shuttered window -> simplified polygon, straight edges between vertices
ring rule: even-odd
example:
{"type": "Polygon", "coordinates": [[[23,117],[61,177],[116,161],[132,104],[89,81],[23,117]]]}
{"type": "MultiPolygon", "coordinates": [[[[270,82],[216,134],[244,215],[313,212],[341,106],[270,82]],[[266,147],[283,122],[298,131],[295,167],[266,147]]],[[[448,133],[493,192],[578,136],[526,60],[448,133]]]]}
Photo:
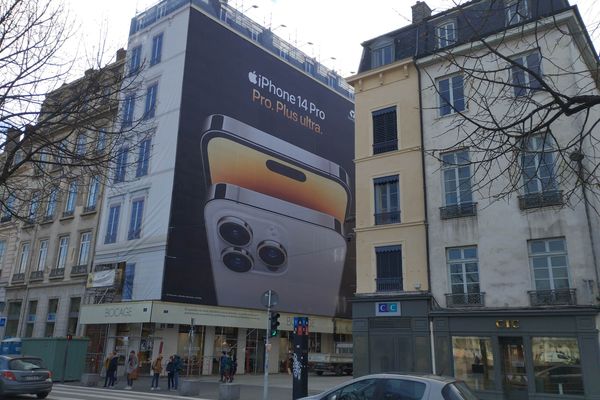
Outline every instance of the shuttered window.
{"type": "Polygon", "coordinates": [[[375,111],[372,113],[373,123],[373,153],[376,154],[397,150],[398,146],[397,137],[397,124],[396,107],[390,107],[384,109],[375,111]]]}

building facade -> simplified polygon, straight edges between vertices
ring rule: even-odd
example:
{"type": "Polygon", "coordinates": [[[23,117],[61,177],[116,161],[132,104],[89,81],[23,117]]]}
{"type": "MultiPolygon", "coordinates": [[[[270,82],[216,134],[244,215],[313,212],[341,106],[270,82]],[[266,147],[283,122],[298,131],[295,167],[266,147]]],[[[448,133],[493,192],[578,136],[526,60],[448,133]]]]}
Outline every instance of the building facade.
{"type": "Polygon", "coordinates": [[[134,131],[143,132],[146,143],[133,150],[125,140],[118,150],[117,165],[104,196],[93,267],[81,321],[91,339],[89,368],[99,370],[106,353],[116,349],[123,357],[131,350],[138,351],[142,373],[150,372],[150,363],[159,353],[182,355],[190,373],[207,375],[219,372],[214,362],[224,350],[238,359],[238,373],[263,372],[267,311],[259,301],[268,288],[280,294],[274,309],[281,314],[281,334],[270,339],[270,372],[284,371],[288,362],[294,315],[309,316],[311,321],[310,352],[333,352],[337,342],[350,342],[351,327],[345,299],[352,295],[354,252],[351,235],[353,206],[352,141],[336,149],[331,144],[338,134],[351,136],[353,120],[350,88],[334,73],[227,4],[219,1],[169,0],[155,6],[132,18],[125,74],[134,75],[124,96],[120,122],[129,126],[140,120],[134,131]],[[300,184],[308,183],[319,196],[307,197],[300,184]],[[331,268],[329,274],[303,272],[307,268],[331,268]],[[287,188],[278,192],[269,182],[287,188]]]}
{"type": "MultiPolygon", "coordinates": [[[[574,185],[577,175],[565,180],[564,172],[575,159],[563,160],[556,151],[587,127],[584,118],[562,116],[529,138],[517,157],[498,157],[499,162],[487,169],[481,168],[484,142],[474,142],[472,132],[491,118],[516,118],[548,100],[548,90],[537,90],[538,78],[546,78],[555,92],[571,95],[598,93],[594,72],[599,62],[577,10],[565,1],[475,1],[433,16],[423,1],[413,6],[413,24],[365,43],[358,77],[398,63],[407,57],[414,59],[419,77],[418,91],[398,92],[397,98],[420,96],[424,161],[422,168],[425,179],[425,200],[428,230],[426,242],[431,301],[427,312],[431,347],[420,355],[425,359],[434,353],[430,371],[464,379],[483,398],[599,398],[600,390],[595,379],[599,365],[598,251],[600,227],[597,215],[589,211],[596,207],[597,199],[577,200],[586,197],[585,188],[574,185]],[[500,173],[512,159],[511,174],[500,173]],[[507,186],[513,189],[512,197],[505,194],[507,186]],[[519,65],[528,68],[521,76],[519,65]]],[[[354,323],[355,337],[368,326],[381,325],[384,317],[365,306],[361,295],[356,296],[353,317],[370,317],[354,323]]],[[[356,371],[379,371],[366,359],[355,358],[356,371]]],[[[388,337],[395,334],[392,322],[386,322],[388,337]]],[[[357,111],[364,107],[359,94],[355,95],[357,111]]],[[[420,328],[412,327],[413,333],[425,332],[425,323],[420,328]]],[[[357,112],[357,137],[365,133],[358,130],[361,125],[357,112]]],[[[592,149],[592,142],[583,144],[583,149],[592,149]]],[[[385,85],[380,96],[386,101],[385,85]]],[[[589,118],[598,119],[595,110],[589,118]]],[[[400,326],[403,313],[395,323],[400,326]]]]}

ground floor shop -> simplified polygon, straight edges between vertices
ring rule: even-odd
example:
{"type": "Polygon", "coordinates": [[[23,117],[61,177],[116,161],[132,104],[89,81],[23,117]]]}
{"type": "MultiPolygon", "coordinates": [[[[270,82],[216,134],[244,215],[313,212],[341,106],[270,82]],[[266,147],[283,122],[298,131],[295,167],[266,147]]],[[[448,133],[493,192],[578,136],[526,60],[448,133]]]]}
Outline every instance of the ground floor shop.
{"type": "Polygon", "coordinates": [[[459,310],[432,308],[430,297],[413,296],[363,296],[355,298],[353,305],[354,376],[372,373],[396,371],[426,373],[454,376],[467,382],[477,393],[480,399],[526,400],[551,399],[600,399],[600,315],[600,309],[593,307],[576,307],[545,309],[459,310]]]}
{"type": "MultiPolygon", "coordinates": [[[[86,336],[91,339],[87,363],[90,372],[100,372],[107,353],[116,350],[120,357],[120,364],[123,369],[126,355],[133,349],[139,356],[141,373],[150,373],[151,361],[161,354],[166,357],[177,354],[182,358],[184,374],[197,375],[219,374],[219,357],[224,351],[237,361],[237,373],[264,373],[266,311],[148,301],[87,305],[83,307],[81,322],[84,327],[86,336]]],[[[311,330],[309,348],[310,352],[333,352],[336,342],[351,342],[351,324],[349,320],[309,316],[311,330]]],[[[280,335],[269,339],[269,372],[287,372],[289,356],[292,349],[291,336],[294,314],[280,313],[280,335]]]]}

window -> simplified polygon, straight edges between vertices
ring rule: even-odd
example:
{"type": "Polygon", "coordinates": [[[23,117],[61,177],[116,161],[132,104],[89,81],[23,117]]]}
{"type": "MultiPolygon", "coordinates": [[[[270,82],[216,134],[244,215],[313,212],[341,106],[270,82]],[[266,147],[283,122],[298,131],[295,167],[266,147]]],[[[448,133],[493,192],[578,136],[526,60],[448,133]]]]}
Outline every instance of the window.
{"type": "Polygon", "coordinates": [[[69,216],[73,214],[75,208],[77,195],[77,188],[78,182],[74,181],[69,184],[69,187],[67,197],[65,204],[64,216],[69,216]]]}
{"type": "Polygon", "coordinates": [[[104,128],[100,128],[97,135],[96,146],[96,151],[99,153],[103,152],[106,147],[106,129],[104,128]]]}
{"type": "Polygon", "coordinates": [[[91,232],[83,232],[80,237],[79,254],[78,261],[77,265],[87,265],[89,257],[90,252],[91,236],[91,232]]]}
{"type": "Polygon", "coordinates": [[[123,282],[122,299],[125,300],[131,300],[133,297],[133,287],[135,272],[135,264],[126,264],[125,270],[125,274],[123,282]]]}
{"type": "Polygon", "coordinates": [[[114,183],[122,182],[125,180],[127,165],[128,151],[129,151],[128,147],[121,147],[118,151],[116,158],[115,174],[114,179],[114,183]]]}
{"type": "Polygon", "coordinates": [[[312,61],[306,60],[305,59],[304,68],[306,73],[310,75],[315,75],[315,65],[312,61]]]}
{"type": "Polygon", "coordinates": [[[32,193],[28,216],[29,220],[32,221],[36,218],[39,207],[40,199],[40,192],[36,192],[38,191],[32,193]]]}
{"type": "Polygon", "coordinates": [[[505,2],[506,18],[506,26],[517,24],[529,18],[529,13],[528,0],[509,0],[505,2]]]}
{"type": "Polygon", "coordinates": [[[4,259],[4,257],[6,250],[6,241],[4,240],[0,240],[0,271],[1,271],[4,259]]]}
{"type": "Polygon", "coordinates": [[[137,199],[132,202],[132,208],[129,229],[128,236],[128,240],[136,239],[140,238],[142,222],[143,213],[144,205],[144,199],[137,199]]]}
{"type": "Polygon", "coordinates": [[[145,119],[151,118],[155,116],[155,110],[156,106],[157,92],[158,85],[159,84],[155,83],[147,88],[146,100],[145,104],[144,117],[145,119]]]}
{"type": "Polygon", "coordinates": [[[40,240],[39,245],[38,261],[37,264],[36,271],[44,271],[46,264],[47,255],[48,249],[48,240],[40,240]]]}
{"type": "Polygon", "coordinates": [[[86,211],[90,211],[95,209],[97,202],[98,195],[100,183],[100,178],[97,176],[93,176],[90,180],[86,202],[86,211]]]}
{"type": "Polygon", "coordinates": [[[522,163],[525,192],[528,194],[555,191],[557,186],[554,174],[554,162],[553,147],[551,138],[545,135],[541,135],[525,139],[525,151],[522,156],[522,163]]]}
{"type": "Polygon", "coordinates": [[[140,66],[141,62],[141,52],[142,48],[140,44],[131,50],[131,55],[129,67],[129,74],[131,75],[135,74],[138,70],[140,66]]]}
{"type": "Polygon", "coordinates": [[[48,198],[48,202],[47,202],[45,215],[46,219],[52,218],[55,212],[57,203],[58,190],[57,189],[53,189],[50,193],[48,198]]]}
{"type": "Polygon", "coordinates": [[[123,116],[122,127],[131,127],[133,123],[133,119],[135,106],[135,95],[131,94],[127,95],[124,101],[123,112],[123,116]]]}
{"type": "Polygon", "coordinates": [[[536,392],[560,395],[578,395],[583,396],[584,392],[581,363],[578,341],[576,337],[532,337],[532,349],[535,378],[536,392]]]}
{"type": "Polygon", "coordinates": [[[375,247],[377,271],[377,278],[376,280],[378,292],[385,291],[396,291],[403,290],[402,263],[402,249],[400,245],[394,245],[390,246],[375,247]]]}
{"type": "Polygon", "coordinates": [[[381,398],[386,399],[418,400],[422,400],[427,386],[424,382],[419,382],[406,379],[383,379],[381,398]]]}
{"type": "Polygon", "coordinates": [[[58,249],[57,258],[56,268],[59,269],[64,269],[66,264],[68,254],[69,242],[69,236],[59,237],[59,245],[58,249]]]}
{"type": "Polygon", "coordinates": [[[23,243],[21,247],[20,257],[19,258],[19,262],[18,273],[25,273],[27,266],[30,250],[30,243],[23,243]]]}
{"type": "Polygon", "coordinates": [[[10,195],[4,199],[4,201],[2,205],[2,213],[1,217],[0,222],[7,222],[11,220],[12,218],[12,211],[14,207],[15,201],[15,196],[11,194],[12,195],[10,195]]]}
{"type": "Polygon", "coordinates": [[[515,96],[524,96],[531,92],[541,88],[541,83],[534,75],[534,73],[541,77],[542,76],[541,65],[541,55],[539,51],[536,51],[521,55],[512,59],[515,64],[511,68],[511,78],[515,96]],[[532,71],[533,73],[526,71],[528,70],[532,71]]]}
{"type": "Polygon", "coordinates": [[[143,139],[139,145],[139,150],[137,166],[136,173],[136,177],[144,176],[148,174],[148,170],[150,154],[151,146],[151,139],[143,139]]]}
{"type": "Polygon", "coordinates": [[[491,337],[472,337],[452,336],[452,345],[454,368],[454,376],[468,384],[471,389],[478,390],[495,389],[494,361],[491,337]]]}
{"type": "Polygon", "coordinates": [[[77,328],[80,309],[81,301],[81,297],[74,297],[70,299],[69,312],[68,319],[67,334],[75,335],[77,328]]]}
{"type": "Polygon", "coordinates": [[[48,308],[46,325],[45,332],[45,337],[50,337],[54,336],[54,330],[59,300],[60,299],[50,299],[48,303],[48,308]]]}
{"type": "Polygon", "coordinates": [[[150,63],[151,66],[156,64],[160,62],[161,61],[162,49],[163,37],[163,33],[161,33],[153,37],[152,42],[152,51],[150,63]]]}
{"type": "Polygon", "coordinates": [[[13,337],[17,337],[17,331],[20,318],[20,314],[22,305],[22,301],[21,300],[17,301],[12,301],[8,303],[8,307],[7,322],[4,334],[5,338],[13,337]]]}
{"type": "Polygon", "coordinates": [[[555,238],[553,239],[533,240],[529,242],[529,258],[534,277],[536,290],[550,290],[567,289],[570,287],[569,283],[567,254],[565,238],[555,238]]]}
{"type": "Polygon", "coordinates": [[[108,216],[107,229],[105,239],[105,244],[115,243],[117,236],[119,219],[120,209],[120,205],[112,205],[109,209],[108,216]]]}
{"type": "Polygon", "coordinates": [[[440,79],[438,81],[439,107],[439,112],[440,116],[444,116],[465,110],[464,85],[463,75],[456,75],[451,77],[440,79]]]}
{"type": "Polygon", "coordinates": [[[375,209],[375,224],[378,225],[382,224],[399,223],[400,221],[400,207],[399,184],[398,174],[394,176],[388,176],[374,179],[375,209]]]}
{"type": "Polygon", "coordinates": [[[443,181],[444,203],[446,206],[463,204],[472,202],[470,162],[469,151],[468,149],[461,150],[442,154],[442,167],[443,181]]]}
{"type": "Polygon", "coordinates": [[[26,323],[26,328],[25,337],[29,338],[33,336],[33,329],[35,324],[37,311],[37,304],[38,304],[37,300],[33,300],[29,301],[27,318],[26,323]]]}
{"type": "Polygon", "coordinates": [[[447,262],[450,280],[450,287],[451,293],[448,297],[448,306],[459,305],[481,305],[482,303],[478,270],[478,258],[476,245],[471,247],[453,248],[448,248],[446,252],[447,256],[447,262]]]}
{"type": "Polygon", "coordinates": [[[389,43],[382,46],[376,47],[371,50],[371,67],[374,68],[385,65],[389,64],[393,61],[394,53],[392,43],[389,43]]]}
{"type": "Polygon", "coordinates": [[[385,152],[397,150],[398,146],[397,133],[397,121],[396,106],[383,109],[372,112],[373,126],[373,154],[377,154],[385,152]]]}
{"type": "Polygon", "coordinates": [[[86,144],[86,138],[84,134],[79,134],[76,139],[75,154],[78,156],[82,156],[85,154],[86,144]]]}
{"type": "Polygon", "coordinates": [[[368,379],[364,380],[361,380],[357,382],[349,384],[330,394],[324,400],[347,399],[374,399],[379,385],[379,380],[373,379],[368,379]]]}
{"type": "Polygon", "coordinates": [[[437,48],[443,48],[451,45],[456,43],[456,25],[454,21],[449,21],[436,27],[436,34],[437,48]]]}

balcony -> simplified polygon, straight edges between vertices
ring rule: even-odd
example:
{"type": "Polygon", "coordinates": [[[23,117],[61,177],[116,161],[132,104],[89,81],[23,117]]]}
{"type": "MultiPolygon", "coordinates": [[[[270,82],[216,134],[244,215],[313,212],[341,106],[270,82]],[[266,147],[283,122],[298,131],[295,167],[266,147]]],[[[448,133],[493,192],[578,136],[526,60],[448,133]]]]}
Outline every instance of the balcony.
{"type": "Polygon", "coordinates": [[[11,283],[23,283],[25,279],[25,273],[15,273],[12,278],[11,283]]]}
{"type": "Polygon", "coordinates": [[[44,271],[32,271],[30,274],[30,282],[43,280],[44,276],[44,271]]]}
{"type": "Polygon", "coordinates": [[[66,268],[55,268],[50,271],[49,278],[52,279],[61,279],[64,277],[65,269],[66,268]]]}
{"type": "Polygon", "coordinates": [[[564,204],[562,191],[548,191],[544,192],[534,193],[523,195],[518,197],[519,201],[519,206],[521,210],[546,207],[549,206],[561,206],[564,204]]]}
{"type": "Polygon", "coordinates": [[[72,218],[74,215],[74,210],[67,210],[69,211],[64,211],[62,214],[62,219],[68,218],[72,218]]]}
{"type": "Polygon", "coordinates": [[[395,140],[391,140],[382,142],[374,143],[373,146],[373,154],[378,154],[397,150],[398,146],[398,139],[393,139],[395,140]]]}
{"type": "Polygon", "coordinates": [[[376,284],[376,288],[377,292],[384,292],[403,291],[403,284],[402,277],[393,277],[391,278],[375,278],[376,284]]]}
{"type": "Polygon", "coordinates": [[[88,266],[86,265],[76,265],[71,268],[71,272],[70,275],[71,277],[76,276],[86,275],[88,272],[88,266]]]}
{"type": "Polygon", "coordinates": [[[43,224],[49,223],[53,222],[54,216],[52,215],[45,215],[42,219],[40,223],[43,224]]]}
{"type": "Polygon", "coordinates": [[[84,207],[83,212],[84,214],[88,214],[91,213],[96,212],[96,205],[92,205],[84,207]]]}
{"type": "Polygon", "coordinates": [[[566,305],[577,305],[576,294],[576,289],[569,288],[567,289],[545,290],[540,290],[528,291],[529,296],[530,298],[531,306],[543,306],[566,305]]]}
{"type": "Polygon", "coordinates": [[[464,203],[440,207],[440,219],[448,219],[464,217],[475,216],[477,215],[477,203],[469,202],[471,203],[464,203]]]}
{"type": "Polygon", "coordinates": [[[446,298],[446,304],[448,308],[463,307],[484,307],[485,305],[484,298],[486,293],[449,293],[445,294],[446,298]]]}
{"type": "Polygon", "coordinates": [[[394,212],[378,213],[374,214],[375,220],[375,224],[378,225],[391,224],[396,223],[400,223],[400,211],[392,211],[394,212]]]}

